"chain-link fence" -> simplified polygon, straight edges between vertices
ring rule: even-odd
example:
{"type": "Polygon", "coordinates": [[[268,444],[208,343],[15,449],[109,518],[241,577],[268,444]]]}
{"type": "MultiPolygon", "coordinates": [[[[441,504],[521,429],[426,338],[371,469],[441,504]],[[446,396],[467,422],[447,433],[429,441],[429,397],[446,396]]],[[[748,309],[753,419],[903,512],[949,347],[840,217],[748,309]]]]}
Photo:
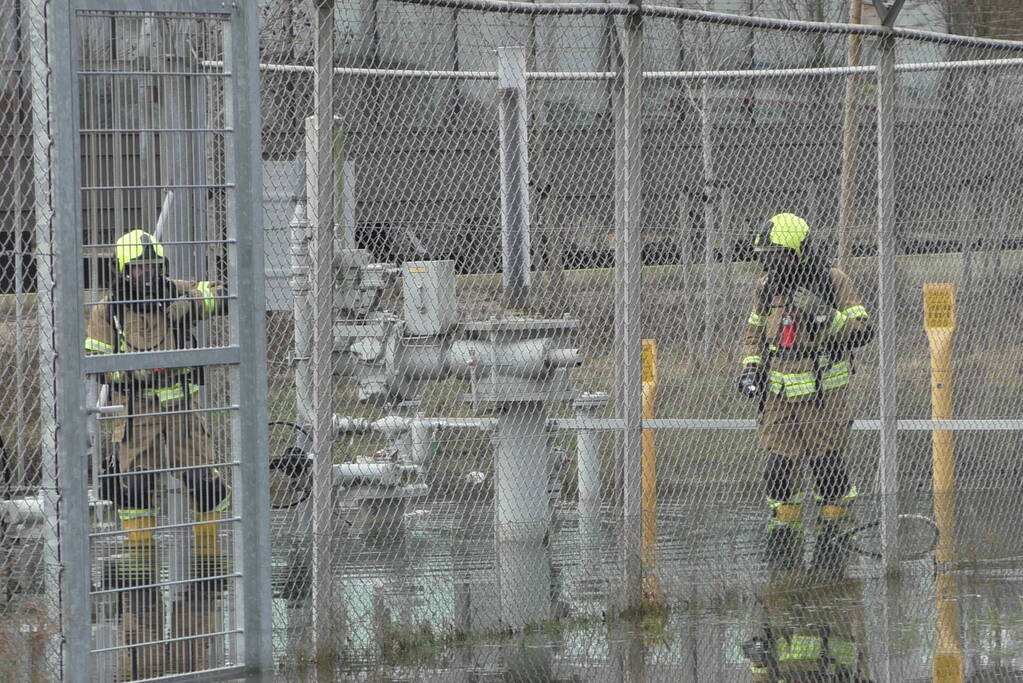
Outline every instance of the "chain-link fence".
{"type": "Polygon", "coordinates": [[[3,218],[2,260],[2,361],[0,380],[5,385],[0,423],[0,542],[0,630],[0,673],[9,680],[44,680],[56,677],[60,661],[52,656],[52,644],[60,632],[59,596],[52,589],[58,573],[55,520],[42,515],[44,507],[56,500],[54,468],[38,456],[41,450],[54,443],[56,426],[44,406],[53,406],[55,398],[49,361],[54,355],[54,302],[51,291],[37,293],[36,283],[52,276],[51,194],[44,180],[48,173],[50,157],[45,129],[48,95],[44,86],[46,50],[44,23],[40,8],[6,3],[0,11],[2,66],[3,141],[0,145],[4,180],[0,208],[3,218]]]}
{"type": "MultiPolygon", "coordinates": [[[[279,660],[307,647],[345,653],[347,672],[383,668],[406,673],[437,665],[472,676],[501,670],[527,680],[576,675],[594,681],[630,659],[614,634],[599,635],[601,653],[578,649],[626,597],[659,598],[670,610],[666,630],[694,644],[656,656],[666,675],[706,681],[749,677],[733,620],[759,619],[720,603],[722,594],[788,628],[810,612],[877,670],[903,681],[926,673],[912,657],[867,634],[879,624],[862,597],[878,587],[836,580],[800,590],[799,566],[816,582],[821,568],[841,566],[854,578],[929,553],[936,539],[932,503],[930,353],[923,323],[923,284],[956,283],[955,408],[959,559],[981,562],[1018,556],[1011,500],[1016,473],[1014,274],[1016,203],[1018,45],[901,32],[887,44],[879,30],[738,18],[647,6],[641,31],[626,7],[446,3],[337,4],[333,13],[281,2],[265,8],[262,53],[268,252],[271,357],[270,410],[279,432],[275,521],[276,610],[290,637],[276,641],[279,660]],[[800,414],[769,396],[755,427],[759,401],[740,398],[734,388],[745,355],[741,342],[760,272],[751,241],[770,217],[787,211],[807,219],[818,266],[833,260],[850,278],[833,307],[877,336],[855,350],[844,348],[785,375],[809,372],[821,399],[799,397],[800,414]],[[763,501],[784,478],[786,509],[804,490],[802,542],[786,583],[773,581],[778,542],[767,530],[779,511],[763,501]],[[499,634],[541,624],[572,632],[527,654],[510,652],[499,634]],[[316,490],[308,468],[292,469],[296,450],[331,451],[335,486],[316,490]],[[697,603],[724,612],[706,635],[677,613],[697,603]],[[335,248],[332,282],[315,282],[330,240],[335,248]],[[316,57],[317,49],[331,51],[331,90],[316,57]],[[642,347],[656,354],[656,400],[652,367],[644,369],[642,347]],[[317,143],[316,131],[333,125],[333,144],[317,143]],[[878,73],[886,58],[896,65],[890,82],[878,73]],[[656,430],[639,440],[640,415],[656,430]]],[[[793,390],[770,375],[767,389],[793,390]]]]}
{"type": "Polygon", "coordinates": [[[661,6],[519,3],[479,0],[263,2],[259,10],[263,252],[249,229],[255,132],[243,128],[255,95],[238,47],[254,13],[218,3],[58,3],[24,0],[0,8],[4,116],[0,344],[2,493],[0,672],[4,680],[211,678],[274,662],[285,681],[314,671],[341,678],[576,680],[780,680],[794,670],[821,680],[921,680],[966,660],[971,674],[1012,669],[1017,622],[1010,579],[1018,556],[1019,341],[1019,101],[1023,45],[902,30],[745,18],[661,6]],[[266,383],[257,358],[265,293],[266,383]],[[258,473],[269,450],[269,505],[258,473]],[[260,563],[268,511],[270,567],[260,563]]]}

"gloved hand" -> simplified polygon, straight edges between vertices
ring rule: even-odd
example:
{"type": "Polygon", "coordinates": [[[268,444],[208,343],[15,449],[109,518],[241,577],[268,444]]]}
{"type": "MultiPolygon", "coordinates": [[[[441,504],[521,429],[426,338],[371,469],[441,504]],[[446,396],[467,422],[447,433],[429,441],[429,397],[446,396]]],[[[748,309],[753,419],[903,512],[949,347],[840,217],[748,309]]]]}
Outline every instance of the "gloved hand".
{"type": "Polygon", "coordinates": [[[836,311],[824,300],[821,295],[805,287],[798,287],[793,294],[792,303],[796,310],[802,314],[801,318],[814,325],[821,327],[829,325],[836,311]]]}
{"type": "Polygon", "coordinates": [[[737,386],[738,390],[742,396],[749,398],[756,396],[763,388],[761,385],[761,374],[758,368],[754,367],[747,367],[739,376],[737,380],[737,386]]]}

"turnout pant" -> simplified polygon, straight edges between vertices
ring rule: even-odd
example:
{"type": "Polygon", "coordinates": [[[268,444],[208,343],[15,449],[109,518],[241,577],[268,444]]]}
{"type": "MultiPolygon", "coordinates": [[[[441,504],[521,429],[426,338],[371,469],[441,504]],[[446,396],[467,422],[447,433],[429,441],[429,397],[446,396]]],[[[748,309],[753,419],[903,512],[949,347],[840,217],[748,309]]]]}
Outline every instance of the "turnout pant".
{"type": "Polygon", "coordinates": [[[152,491],[156,483],[156,475],[152,471],[166,468],[189,468],[173,473],[185,481],[195,512],[203,514],[219,511],[228,499],[229,490],[215,467],[206,467],[214,462],[214,447],[204,420],[199,414],[187,412],[160,412],[159,405],[154,402],[140,402],[135,404],[135,417],[127,417],[115,427],[113,438],[116,450],[116,465],[120,475],[114,479],[113,496],[123,520],[136,514],[148,516],[152,514],[152,491]]]}
{"type": "Polygon", "coordinates": [[[821,396],[811,395],[800,400],[789,400],[770,393],[758,420],[758,435],[761,445],[768,454],[765,476],[766,493],[769,500],[780,502],[792,501],[799,493],[805,463],[813,479],[817,495],[826,503],[835,503],[851,492],[847,469],[842,454],[846,448],[851,430],[851,421],[843,388],[825,392],[821,396]]]}

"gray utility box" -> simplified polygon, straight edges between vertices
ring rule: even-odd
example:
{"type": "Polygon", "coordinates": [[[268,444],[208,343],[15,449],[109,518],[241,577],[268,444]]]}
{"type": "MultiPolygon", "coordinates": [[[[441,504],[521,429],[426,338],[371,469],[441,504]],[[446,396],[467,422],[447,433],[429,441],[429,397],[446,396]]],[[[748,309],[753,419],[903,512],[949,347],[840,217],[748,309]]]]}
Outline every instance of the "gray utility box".
{"type": "Polygon", "coordinates": [[[405,325],[405,334],[413,336],[440,336],[445,335],[455,328],[458,322],[458,309],[456,297],[456,286],[455,263],[451,259],[441,261],[419,261],[405,262],[402,267],[403,281],[403,318],[405,325]]]}

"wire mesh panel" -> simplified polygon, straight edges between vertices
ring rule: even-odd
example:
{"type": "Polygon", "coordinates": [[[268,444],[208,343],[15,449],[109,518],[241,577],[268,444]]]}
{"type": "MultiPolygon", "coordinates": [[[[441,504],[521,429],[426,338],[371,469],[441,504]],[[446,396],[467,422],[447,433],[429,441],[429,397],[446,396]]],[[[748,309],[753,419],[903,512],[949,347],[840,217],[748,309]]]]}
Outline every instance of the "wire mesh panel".
{"type": "MultiPolygon", "coordinates": [[[[228,310],[226,199],[230,180],[224,159],[226,140],[224,70],[202,67],[197,58],[223,61],[226,17],[174,16],[96,11],[77,15],[81,114],[82,196],[87,251],[86,292],[104,288],[87,307],[85,352],[103,356],[225,346],[230,338],[221,321],[228,310]]],[[[93,601],[98,616],[93,645],[96,679],[132,680],[220,667],[232,663],[239,627],[233,616],[238,570],[230,561],[239,518],[231,513],[231,493],[238,463],[230,432],[233,407],[225,373],[204,363],[193,367],[118,368],[94,377],[103,400],[91,471],[96,495],[117,512],[107,522],[112,528],[92,531],[93,601]],[[218,377],[221,391],[213,398],[218,377]]]]}
{"type": "Polygon", "coordinates": [[[260,190],[254,120],[255,72],[251,10],[188,2],[181,10],[82,3],[54,8],[48,31],[68,40],[55,62],[55,80],[66,95],[55,116],[62,149],[74,151],[74,164],[64,160],[56,175],[63,190],[61,308],[78,312],[82,319],[64,318],[59,338],[74,351],[58,364],[58,380],[79,412],[57,419],[73,435],[81,423],[82,444],[61,446],[59,470],[81,478],[63,484],[59,509],[61,561],[72,567],[61,612],[70,649],[64,656],[63,676],[71,680],[137,680],[201,672],[236,672],[261,665],[270,642],[263,577],[269,578],[268,558],[261,551],[265,530],[265,414],[254,387],[263,387],[262,304],[262,242],[251,200],[260,190]],[[66,538],[87,541],[82,558],[66,538]],[[85,619],[70,611],[84,607],[85,619]]]}

